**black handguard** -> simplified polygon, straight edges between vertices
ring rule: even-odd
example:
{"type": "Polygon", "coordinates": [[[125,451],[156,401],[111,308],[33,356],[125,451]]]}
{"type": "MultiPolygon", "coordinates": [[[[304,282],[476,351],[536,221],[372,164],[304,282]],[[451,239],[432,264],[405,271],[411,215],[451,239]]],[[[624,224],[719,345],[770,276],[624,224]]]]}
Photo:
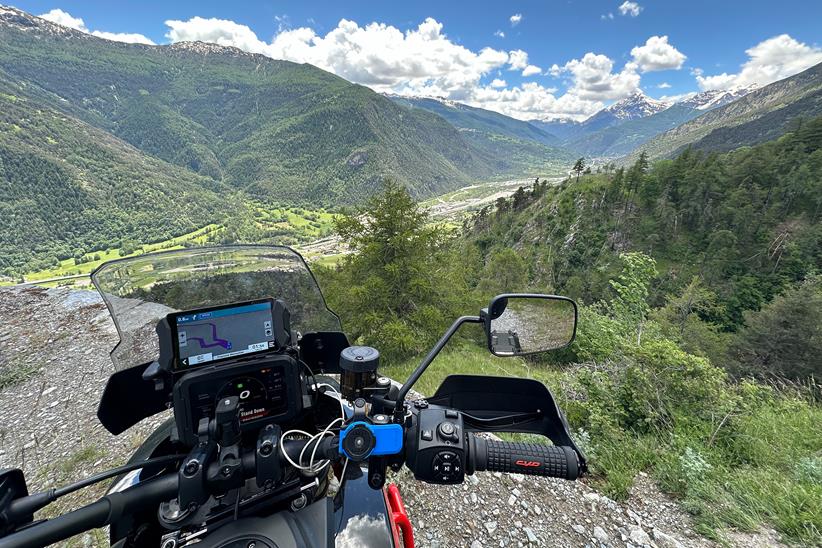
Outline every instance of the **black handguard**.
{"type": "Polygon", "coordinates": [[[510,442],[490,440],[471,434],[469,438],[469,455],[468,472],[479,471],[491,471],[507,473],[516,473],[560,478],[574,481],[579,475],[579,461],[576,453],[571,447],[519,442],[510,442]]]}

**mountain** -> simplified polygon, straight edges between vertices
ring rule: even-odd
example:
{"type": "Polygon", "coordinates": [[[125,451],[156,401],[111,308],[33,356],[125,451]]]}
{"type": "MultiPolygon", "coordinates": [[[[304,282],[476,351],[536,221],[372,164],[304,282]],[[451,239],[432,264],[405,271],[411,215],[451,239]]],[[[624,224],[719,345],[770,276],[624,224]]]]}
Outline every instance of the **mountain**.
{"type": "Polygon", "coordinates": [[[312,66],[281,61],[232,48],[200,43],[151,46],[113,42],[53,24],[10,7],[0,11],[0,67],[11,79],[29,88],[52,96],[55,107],[120,138],[149,154],[261,197],[323,205],[354,203],[370,195],[387,174],[406,184],[415,196],[427,196],[485,178],[531,174],[532,168],[548,171],[557,168],[541,149],[533,154],[510,155],[476,143],[441,117],[421,109],[405,108],[374,92],[312,66]]]}
{"type": "Polygon", "coordinates": [[[281,61],[233,48],[196,42],[157,46],[113,42],[49,22],[13,8],[0,6],[0,218],[0,270],[17,269],[36,260],[65,259],[80,251],[116,247],[120,240],[152,242],[188,232],[225,217],[250,198],[283,203],[328,206],[358,203],[375,192],[386,175],[404,184],[416,197],[426,197],[484,179],[552,174],[568,161],[567,153],[542,143],[505,136],[480,137],[452,126],[446,119],[422,108],[409,108],[311,65],[281,61]]]}
{"type": "Polygon", "coordinates": [[[563,145],[577,153],[600,156],[609,143],[617,139],[620,132],[610,132],[604,135],[597,135],[597,133],[625,123],[650,117],[667,109],[670,105],[664,102],[655,100],[646,96],[642,92],[638,92],[601,110],[582,122],[577,122],[569,120],[554,120],[548,121],[532,120],[531,124],[558,137],[563,145]]]}
{"type": "Polygon", "coordinates": [[[529,121],[530,124],[558,138],[563,142],[576,134],[581,123],[573,120],[564,119],[544,120],[534,119],[529,121]]]}
{"type": "MultiPolygon", "coordinates": [[[[741,146],[757,144],[774,138],[792,129],[799,119],[808,119],[822,114],[822,62],[798,74],[752,91],[740,98],[705,113],[649,140],[641,148],[653,158],[672,157],[689,145],[698,149],[713,150],[729,150],[741,146]]],[[[635,151],[632,158],[640,152],[635,151]]]]}
{"type": "Polygon", "coordinates": [[[601,110],[583,122],[579,128],[585,133],[591,133],[609,127],[629,121],[647,117],[663,111],[669,107],[669,103],[652,99],[640,92],[636,92],[628,97],[613,104],[601,110]]]}
{"type": "Polygon", "coordinates": [[[558,145],[560,141],[558,137],[530,123],[512,118],[496,112],[467,105],[443,98],[423,97],[415,97],[387,94],[386,96],[395,102],[413,108],[420,108],[440,115],[457,128],[493,134],[505,135],[516,139],[533,141],[547,145],[558,145]]]}
{"type": "MultiPolygon", "coordinates": [[[[686,151],[672,160],[653,164],[644,172],[637,169],[610,171],[565,180],[563,184],[520,190],[510,199],[478,212],[465,238],[482,252],[479,265],[501,250],[514,250],[522,265],[537,265],[529,270],[533,286],[547,286],[588,303],[597,302],[612,289],[608,282],[620,271],[620,253],[639,250],[658,259],[660,291],[676,294],[695,277],[717,296],[704,317],[723,330],[735,330],[744,324],[744,309],[757,309],[787,285],[812,275],[822,266],[822,174],[822,115],[778,139],[723,154],[700,154],[686,151]]],[[[665,303],[658,295],[650,297],[660,305],[665,303]]]]}
{"type": "Polygon", "coordinates": [[[677,104],[704,111],[719,107],[736,100],[759,88],[755,84],[753,85],[736,87],[726,90],[708,90],[694,95],[677,103],[677,104]]]}
{"type": "Polygon", "coordinates": [[[31,100],[28,87],[12,81],[0,70],[0,220],[0,271],[15,268],[39,259],[49,266],[82,250],[87,251],[119,247],[124,238],[150,242],[163,240],[224,218],[233,208],[230,189],[223,183],[145,154],[131,145],[75,117],[47,105],[49,97],[31,100]]]}
{"type": "Polygon", "coordinates": [[[592,133],[585,134],[565,144],[571,149],[585,155],[599,157],[619,157],[630,153],[657,135],[661,134],[701,115],[706,111],[734,101],[752,91],[755,87],[727,90],[712,90],[699,93],[653,114],[628,120],[592,133]]]}

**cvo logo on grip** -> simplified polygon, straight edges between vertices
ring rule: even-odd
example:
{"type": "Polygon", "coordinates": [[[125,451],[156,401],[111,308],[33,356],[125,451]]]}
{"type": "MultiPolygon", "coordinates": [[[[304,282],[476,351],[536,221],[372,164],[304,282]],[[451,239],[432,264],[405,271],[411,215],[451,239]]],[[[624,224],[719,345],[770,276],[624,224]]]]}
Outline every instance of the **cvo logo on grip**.
{"type": "Polygon", "coordinates": [[[522,459],[519,459],[514,462],[515,465],[523,467],[537,467],[541,465],[541,462],[537,461],[530,461],[522,459]]]}

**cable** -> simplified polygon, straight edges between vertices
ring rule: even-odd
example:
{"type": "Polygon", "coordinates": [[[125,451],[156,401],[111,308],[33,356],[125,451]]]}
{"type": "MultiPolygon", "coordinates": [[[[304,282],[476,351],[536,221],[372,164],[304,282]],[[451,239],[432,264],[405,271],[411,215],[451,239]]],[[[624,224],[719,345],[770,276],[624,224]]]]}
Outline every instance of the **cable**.
{"type": "Polygon", "coordinates": [[[345,414],[345,409],[342,400],[342,396],[340,392],[333,386],[327,383],[321,383],[313,385],[316,392],[320,387],[328,387],[331,391],[339,396],[338,399],[340,406],[341,413],[341,417],[344,421],[346,417],[345,414]]]}

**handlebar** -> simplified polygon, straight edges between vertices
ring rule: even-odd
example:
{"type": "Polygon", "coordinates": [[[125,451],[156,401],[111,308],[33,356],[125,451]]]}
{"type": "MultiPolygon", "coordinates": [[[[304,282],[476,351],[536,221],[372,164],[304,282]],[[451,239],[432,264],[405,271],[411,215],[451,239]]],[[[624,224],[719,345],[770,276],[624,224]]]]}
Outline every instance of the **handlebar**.
{"type": "MultiPolygon", "coordinates": [[[[174,498],[178,495],[179,479],[177,473],[170,473],[151,479],[120,492],[111,493],[90,504],[52,519],[33,524],[11,535],[0,539],[0,548],[36,548],[52,544],[92,529],[106,526],[118,520],[124,515],[132,514],[174,498]]],[[[244,479],[253,478],[256,472],[255,452],[249,451],[242,454],[242,470],[244,479]]],[[[323,456],[336,456],[335,438],[324,438],[318,442],[317,454],[323,456]]],[[[296,459],[308,440],[286,440],[283,445],[283,450],[296,459]]],[[[219,470],[219,463],[212,463],[209,467],[209,475],[216,475],[219,470]]]]}
{"type": "Polygon", "coordinates": [[[579,476],[579,464],[577,454],[571,447],[519,442],[511,442],[490,440],[471,434],[469,438],[469,449],[468,454],[469,470],[476,471],[491,471],[507,473],[517,473],[573,480],[579,476]]]}
{"type": "MultiPolygon", "coordinates": [[[[110,493],[93,503],[50,520],[33,524],[9,536],[0,539],[0,548],[33,548],[56,543],[91,529],[103,527],[119,520],[122,516],[136,513],[174,498],[178,495],[179,477],[177,473],[169,473],[151,479],[120,492],[110,493]]],[[[535,475],[573,480],[579,476],[580,468],[577,454],[571,447],[489,440],[471,433],[467,435],[466,472],[489,471],[535,475]]],[[[324,458],[335,459],[339,457],[338,446],[339,437],[325,437],[318,441],[317,456],[324,458]]],[[[256,473],[256,452],[251,451],[241,454],[243,480],[252,478],[256,473]]],[[[284,440],[282,449],[295,460],[309,440],[284,440]]],[[[216,476],[219,470],[219,463],[210,463],[208,477],[216,476]]]]}

